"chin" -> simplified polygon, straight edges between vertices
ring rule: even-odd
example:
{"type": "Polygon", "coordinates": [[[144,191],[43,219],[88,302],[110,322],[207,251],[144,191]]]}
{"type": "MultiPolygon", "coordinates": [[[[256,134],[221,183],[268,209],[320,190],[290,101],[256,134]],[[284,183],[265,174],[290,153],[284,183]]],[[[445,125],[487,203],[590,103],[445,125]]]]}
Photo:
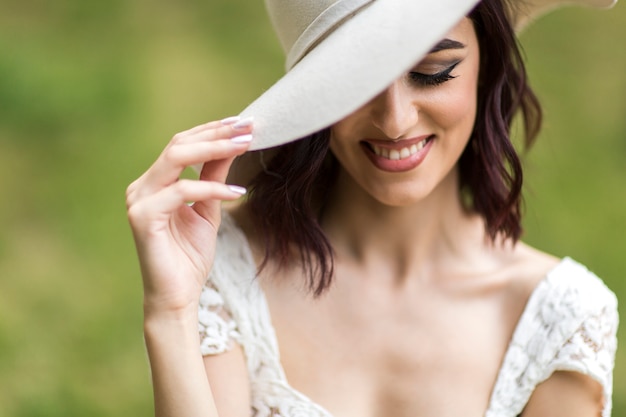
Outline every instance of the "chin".
{"type": "Polygon", "coordinates": [[[378,192],[374,191],[369,193],[372,198],[382,205],[389,207],[403,208],[415,205],[423,201],[430,193],[427,191],[420,189],[416,189],[407,184],[403,185],[397,185],[389,187],[389,186],[382,192],[378,192]]]}

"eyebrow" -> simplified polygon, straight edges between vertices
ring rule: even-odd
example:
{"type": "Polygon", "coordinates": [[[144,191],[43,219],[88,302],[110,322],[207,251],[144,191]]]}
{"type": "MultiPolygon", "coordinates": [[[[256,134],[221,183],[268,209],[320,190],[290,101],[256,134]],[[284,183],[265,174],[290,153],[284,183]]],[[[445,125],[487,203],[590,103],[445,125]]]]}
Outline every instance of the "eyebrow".
{"type": "Polygon", "coordinates": [[[466,48],[464,44],[460,42],[446,38],[441,41],[432,48],[429,53],[435,53],[443,50],[454,49],[461,49],[466,48]]]}

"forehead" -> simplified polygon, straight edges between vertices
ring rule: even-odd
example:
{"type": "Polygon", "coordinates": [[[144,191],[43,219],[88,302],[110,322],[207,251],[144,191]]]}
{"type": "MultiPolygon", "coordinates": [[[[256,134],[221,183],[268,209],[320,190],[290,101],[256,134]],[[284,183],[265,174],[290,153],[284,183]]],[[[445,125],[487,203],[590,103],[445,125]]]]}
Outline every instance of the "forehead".
{"type": "Polygon", "coordinates": [[[465,16],[461,21],[456,24],[446,35],[444,38],[460,42],[464,44],[469,46],[476,42],[477,42],[474,27],[472,20],[465,16]]]}

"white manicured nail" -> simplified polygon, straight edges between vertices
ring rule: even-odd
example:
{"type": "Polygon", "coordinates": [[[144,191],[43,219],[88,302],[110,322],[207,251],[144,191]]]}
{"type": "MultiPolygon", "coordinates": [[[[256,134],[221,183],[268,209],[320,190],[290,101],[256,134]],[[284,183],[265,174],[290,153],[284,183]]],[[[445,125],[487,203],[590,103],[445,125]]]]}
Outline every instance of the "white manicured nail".
{"type": "Polygon", "coordinates": [[[246,188],[240,186],[234,185],[228,185],[228,188],[232,191],[238,194],[242,195],[246,194],[247,191],[246,188]]]}
{"type": "Polygon", "coordinates": [[[242,129],[251,126],[253,122],[254,118],[252,117],[249,117],[242,119],[233,124],[233,128],[236,129],[242,129]]]}
{"type": "Polygon", "coordinates": [[[246,135],[242,135],[231,138],[231,141],[234,143],[248,143],[252,141],[252,135],[248,134],[246,135]]]}
{"type": "Polygon", "coordinates": [[[231,116],[233,117],[228,117],[223,119],[220,121],[222,125],[229,125],[234,124],[242,119],[238,116],[231,116]]]}

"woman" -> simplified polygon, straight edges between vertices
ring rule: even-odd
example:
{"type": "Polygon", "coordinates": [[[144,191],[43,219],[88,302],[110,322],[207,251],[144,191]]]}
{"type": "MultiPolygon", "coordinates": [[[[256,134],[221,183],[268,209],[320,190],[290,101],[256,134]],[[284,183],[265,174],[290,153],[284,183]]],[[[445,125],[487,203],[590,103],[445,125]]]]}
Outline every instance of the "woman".
{"type": "Polygon", "coordinates": [[[558,259],[520,243],[521,165],[508,136],[514,114],[521,112],[529,145],[539,128],[540,109],[528,85],[509,18],[518,24],[529,15],[520,2],[507,6],[499,0],[485,0],[475,6],[471,0],[419,2],[346,0],[319,5],[303,1],[269,3],[270,13],[288,53],[288,74],[245,112],[261,118],[235,117],[202,125],[176,135],[153,166],[128,188],[128,213],[136,242],[144,280],[145,335],[153,373],[156,415],[163,416],[508,416],[609,416],[617,318],[615,297],[596,276],[570,258],[558,259]],[[246,189],[224,184],[234,159],[251,149],[275,146],[271,154],[251,153],[237,163],[230,177],[249,183],[249,196],[222,213],[221,201],[238,200],[246,189]],[[199,181],[178,180],[184,167],[203,163],[199,181]],[[409,19],[415,25],[399,25],[400,19],[409,19]],[[317,72],[324,67],[334,76],[317,72]]]}

